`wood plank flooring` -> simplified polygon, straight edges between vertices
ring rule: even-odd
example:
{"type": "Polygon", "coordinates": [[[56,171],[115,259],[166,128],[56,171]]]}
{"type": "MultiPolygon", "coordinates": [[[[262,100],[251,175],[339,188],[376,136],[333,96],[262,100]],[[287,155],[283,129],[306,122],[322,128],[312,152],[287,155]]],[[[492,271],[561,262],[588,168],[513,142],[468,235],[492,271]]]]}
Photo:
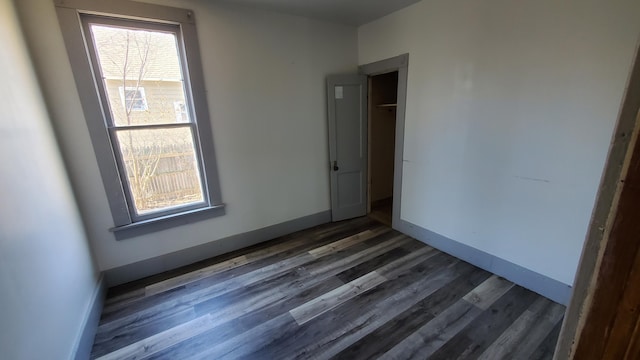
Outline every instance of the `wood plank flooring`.
{"type": "Polygon", "coordinates": [[[392,216],[393,198],[387,198],[380,200],[376,201],[371,204],[371,210],[368,216],[390,227],[392,223],[392,216]]]}
{"type": "Polygon", "coordinates": [[[92,351],[92,359],[431,359],[551,359],[564,314],[564,307],[510,282],[423,244],[369,218],[361,218],[322,226],[286,236],[269,242],[152,277],[110,289],[92,351]]]}

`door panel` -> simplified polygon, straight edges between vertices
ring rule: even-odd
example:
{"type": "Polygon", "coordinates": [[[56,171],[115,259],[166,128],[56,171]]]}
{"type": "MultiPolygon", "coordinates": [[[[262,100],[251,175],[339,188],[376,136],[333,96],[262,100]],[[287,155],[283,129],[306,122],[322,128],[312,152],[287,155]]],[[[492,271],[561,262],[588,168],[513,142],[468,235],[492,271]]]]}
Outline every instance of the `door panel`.
{"type": "Polygon", "coordinates": [[[340,172],[337,174],[338,178],[338,207],[343,207],[356,206],[363,201],[360,191],[361,175],[361,171],[354,171],[352,172],[340,172]]]}
{"type": "Polygon", "coordinates": [[[332,220],[337,221],[366,215],[366,205],[367,143],[367,81],[366,76],[356,75],[336,75],[327,77],[328,116],[330,159],[332,220]]]}

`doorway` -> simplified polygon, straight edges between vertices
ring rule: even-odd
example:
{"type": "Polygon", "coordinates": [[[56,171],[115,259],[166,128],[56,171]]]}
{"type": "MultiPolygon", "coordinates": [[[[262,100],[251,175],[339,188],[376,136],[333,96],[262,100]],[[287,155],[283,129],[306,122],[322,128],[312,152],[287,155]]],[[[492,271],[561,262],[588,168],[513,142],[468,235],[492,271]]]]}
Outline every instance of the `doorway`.
{"type": "Polygon", "coordinates": [[[408,77],[409,54],[403,54],[398,56],[360,66],[359,70],[360,74],[367,76],[368,94],[367,108],[368,156],[367,213],[371,217],[396,229],[400,226],[401,218],[402,178],[406,101],[408,77]]]}
{"type": "Polygon", "coordinates": [[[372,218],[388,226],[392,226],[395,155],[395,148],[398,84],[398,70],[368,77],[368,191],[367,213],[372,218]]]}
{"type": "Polygon", "coordinates": [[[369,214],[396,229],[400,224],[400,219],[404,138],[404,120],[408,73],[408,53],[395,57],[360,66],[358,74],[328,75],[327,80],[327,111],[329,150],[331,219],[335,222],[369,214]]]}

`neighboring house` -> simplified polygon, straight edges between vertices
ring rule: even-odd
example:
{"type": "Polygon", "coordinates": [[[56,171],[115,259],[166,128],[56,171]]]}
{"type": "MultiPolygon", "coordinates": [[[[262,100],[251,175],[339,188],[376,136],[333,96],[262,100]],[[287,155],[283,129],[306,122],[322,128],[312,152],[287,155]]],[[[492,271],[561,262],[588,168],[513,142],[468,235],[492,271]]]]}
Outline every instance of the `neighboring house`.
{"type": "Polygon", "coordinates": [[[109,93],[109,99],[115,122],[119,125],[136,125],[156,123],[189,122],[182,81],[183,77],[178,59],[176,39],[173,35],[154,32],[131,31],[103,26],[93,26],[92,30],[99,55],[103,78],[109,93]]]}

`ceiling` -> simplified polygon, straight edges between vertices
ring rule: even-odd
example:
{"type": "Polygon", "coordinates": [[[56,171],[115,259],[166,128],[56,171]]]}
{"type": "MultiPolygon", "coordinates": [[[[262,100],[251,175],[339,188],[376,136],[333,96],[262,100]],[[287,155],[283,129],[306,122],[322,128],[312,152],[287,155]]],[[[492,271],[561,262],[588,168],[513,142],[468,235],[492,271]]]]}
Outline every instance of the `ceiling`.
{"type": "Polygon", "coordinates": [[[398,10],[420,1],[421,0],[221,0],[221,2],[230,3],[260,8],[262,9],[285,13],[338,23],[350,25],[361,25],[379,18],[398,10]]]}

